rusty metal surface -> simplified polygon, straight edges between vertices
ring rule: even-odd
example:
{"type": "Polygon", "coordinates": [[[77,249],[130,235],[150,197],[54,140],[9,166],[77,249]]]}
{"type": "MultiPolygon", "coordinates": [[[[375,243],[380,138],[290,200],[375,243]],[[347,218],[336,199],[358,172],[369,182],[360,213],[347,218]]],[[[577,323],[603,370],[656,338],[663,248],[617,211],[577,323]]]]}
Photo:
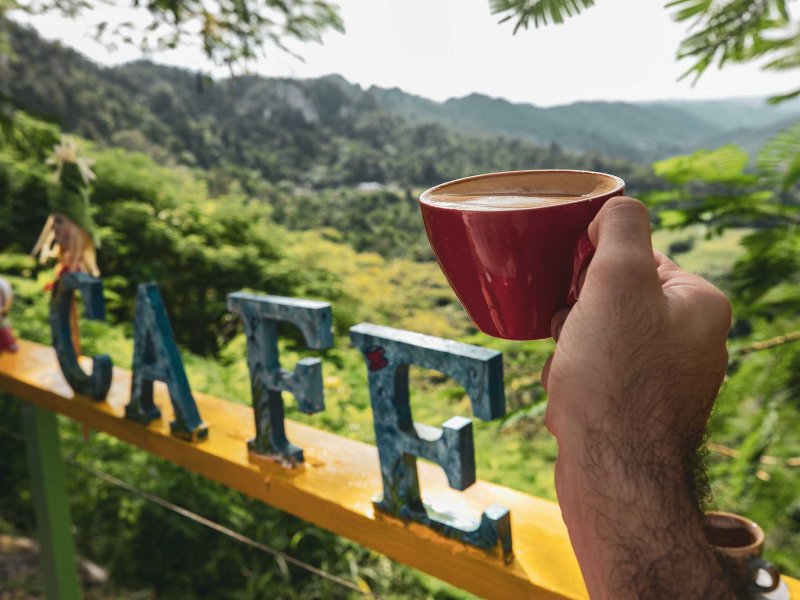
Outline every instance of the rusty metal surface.
{"type": "Polygon", "coordinates": [[[376,509],[392,515],[422,523],[443,534],[482,548],[494,548],[500,543],[506,560],[512,560],[510,514],[507,508],[493,504],[478,517],[427,505],[422,500],[417,470],[417,458],[424,458],[442,466],[451,487],[463,491],[476,480],[472,421],[463,417],[452,417],[439,428],[413,422],[409,399],[409,366],[414,365],[438,371],[452,378],[462,385],[470,399],[473,413],[483,420],[492,420],[505,414],[502,356],[499,352],[426,335],[365,323],[350,328],[352,343],[361,350],[366,360],[375,431],[383,482],[383,496],[375,502],[376,509]]]}
{"type": "Polygon", "coordinates": [[[281,368],[278,341],[278,322],[289,322],[300,330],[309,348],[323,350],[333,345],[331,307],[329,303],[276,296],[250,294],[245,292],[228,294],[228,309],[241,317],[247,341],[247,359],[250,375],[252,399],[256,423],[256,437],[248,442],[250,449],[256,454],[273,458],[289,466],[295,466],[304,463],[303,449],[289,442],[285,432],[283,390],[293,394],[302,413],[312,414],[324,411],[322,364],[319,358],[306,358],[299,360],[293,372],[281,368]]]}

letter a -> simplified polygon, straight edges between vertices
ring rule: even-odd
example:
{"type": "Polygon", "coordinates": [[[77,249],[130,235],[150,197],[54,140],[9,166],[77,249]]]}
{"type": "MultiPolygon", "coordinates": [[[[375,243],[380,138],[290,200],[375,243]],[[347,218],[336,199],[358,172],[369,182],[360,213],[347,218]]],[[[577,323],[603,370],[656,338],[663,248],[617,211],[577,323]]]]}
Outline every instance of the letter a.
{"type": "Polygon", "coordinates": [[[175,418],[170,424],[172,434],[183,439],[194,441],[207,438],[208,430],[202,420],[191,391],[158,286],[154,282],[138,285],[134,329],[134,346],[131,400],[125,411],[127,418],[145,424],[162,416],[155,404],[153,396],[154,380],[166,383],[175,418]]]}

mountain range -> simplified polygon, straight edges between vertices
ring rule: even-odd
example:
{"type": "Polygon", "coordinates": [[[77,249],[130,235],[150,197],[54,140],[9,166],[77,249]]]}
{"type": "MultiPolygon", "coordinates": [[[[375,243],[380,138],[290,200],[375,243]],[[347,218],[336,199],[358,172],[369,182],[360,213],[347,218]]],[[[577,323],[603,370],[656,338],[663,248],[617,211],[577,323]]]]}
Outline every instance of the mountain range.
{"type": "Polygon", "coordinates": [[[304,80],[244,75],[215,82],[188,70],[141,61],[106,68],[71,49],[43,39],[31,28],[13,25],[8,28],[12,54],[0,62],[0,94],[21,109],[58,124],[65,132],[78,134],[100,144],[144,152],[163,162],[174,162],[205,170],[216,188],[235,179],[251,197],[260,184],[285,182],[316,189],[374,184],[416,188],[480,172],[537,168],[572,168],[613,172],[640,189],[651,189],[657,180],[645,165],[599,153],[565,152],[558,144],[543,145],[509,136],[466,133],[446,124],[414,121],[396,114],[380,104],[378,95],[335,76],[304,80]]]}
{"type": "Polygon", "coordinates": [[[304,80],[246,75],[216,82],[187,70],[141,61],[105,68],[69,48],[42,39],[30,28],[9,24],[12,54],[0,63],[0,93],[22,108],[57,122],[64,129],[108,145],[117,145],[205,169],[224,168],[244,180],[249,169],[269,181],[292,180],[319,188],[373,182],[420,186],[478,172],[527,168],[580,168],[613,172],[644,188],[653,186],[647,167],[655,159],[735,142],[752,151],[775,132],[800,118],[800,101],[769,107],[762,98],[703,101],[615,102],[582,102],[547,108],[476,94],[437,102],[393,88],[363,88],[336,75],[304,80]]]}
{"type": "Polygon", "coordinates": [[[546,108],[477,94],[437,102],[407,93],[397,88],[389,89],[370,87],[369,91],[381,105],[393,113],[418,122],[430,121],[448,124],[462,131],[510,136],[542,144],[557,143],[566,148],[584,151],[595,151],[642,162],[647,162],[675,154],[689,152],[703,146],[712,147],[736,142],[753,152],[769,137],[787,125],[800,119],[800,101],[789,102],[776,106],[768,105],[765,98],[757,98],[696,101],[681,100],[635,103],[590,101],[546,108]]]}

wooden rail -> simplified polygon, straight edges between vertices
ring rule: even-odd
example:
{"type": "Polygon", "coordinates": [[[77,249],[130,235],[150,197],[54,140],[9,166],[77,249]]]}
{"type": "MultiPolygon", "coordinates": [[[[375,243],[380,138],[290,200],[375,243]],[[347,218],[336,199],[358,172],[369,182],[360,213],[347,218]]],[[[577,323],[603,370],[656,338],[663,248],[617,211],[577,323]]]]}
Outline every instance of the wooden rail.
{"type": "MultiPolygon", "coordinates": [[[[292,514],[483,597],[510,599],[586,598],[586,592],[557,504],[480,480],[464,492],[451,490],[440,468],[420,462],[419,467],[426,503],[451,510],[469,510],[477,514],[489,504],[497,503],[510,508],[514,546],[514,561],[506,565],[498,552],[487,552],[442,536],[421,525],[390,518],[374,511],[372,501],[382,488],[376,447],[287,420],[287,433],[291,439],[306,450],[305,464],[294,471],[264,461],[250,462],[245,442],[254,435],[254,418],[250,407],[195,392],[198,406],[209,428],[209,439],[191,444],[170,435],[171,407],[164,385],[156,384],[155,397],[163,416],[145,427],[122,417],[130,396],[131,373],[115,367],[112,386],[104,403],[74,394],[63,377],[52,347],[21,341],[19,353],[0,355],[0,388],[32,404],[69,417],[292,514]]],[[[800,600],[800,582],[784,577],[794,599],[800,600]]]]}

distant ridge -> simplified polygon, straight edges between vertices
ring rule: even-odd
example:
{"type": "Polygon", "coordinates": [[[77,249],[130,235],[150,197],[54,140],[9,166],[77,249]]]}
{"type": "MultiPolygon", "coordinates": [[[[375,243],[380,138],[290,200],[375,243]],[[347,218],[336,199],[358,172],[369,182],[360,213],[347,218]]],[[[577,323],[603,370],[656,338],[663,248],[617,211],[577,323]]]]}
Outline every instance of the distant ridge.
{"type": "Polygon", "coordinates": [[[635,103],[588,101],[546,108],[478,94],[437,102],[394,88],[362,87],[336,75],[307,79],[275,78],[247,75],[212,83],[190,70],[139,61],[105,69],[71,49],[41,39],[32,29],[13,25],[10,30],[15,55],[0,63],[0,91],[17,101],[22,108],[58,121],[65,129],[111,145],[119,145],[206,168],[230,165],[254,169],[270,180],[302,180],[316,187],[376,182],[422,185],[483,170],[563,166],[629,172],[658,159],[735,141],[752,152],[777,131],[800,118],[800,101],[773,107],[758,99],[695,101],[671,100],[635,103]]]}
{"type": "Polygon", "coordinates": [[[747,145],[750,140],[762,140],[786,123],[800,120],[800,101],[774,107],[767,105],[764,99],[740,99],[697,101],[671,100],[639,103],[588,101],[546,108],[478,94],[437,102],[405,92],[397,88],[386,89],[373,86],[368,90],[381,106],[396,114],[415,121],[435,121],[476,133],[505,135],[547,144],[555,142],[569,149],[600,152],[604,154],[645,162],[708,145],[719,145],[733,141],[747,145]]]}

